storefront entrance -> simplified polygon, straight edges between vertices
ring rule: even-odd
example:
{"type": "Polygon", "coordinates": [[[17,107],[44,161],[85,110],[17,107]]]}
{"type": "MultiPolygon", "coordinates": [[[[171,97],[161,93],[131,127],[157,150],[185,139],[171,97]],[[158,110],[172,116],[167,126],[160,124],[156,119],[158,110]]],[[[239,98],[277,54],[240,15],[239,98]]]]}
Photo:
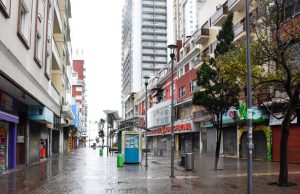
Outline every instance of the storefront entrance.
{"type": "MultiPolygon", "coordinates": [[[[267,160],[267,139],[265,134],[264,131],[260,130],[261,131],[254,131],[253,134],[253,142],[254,146],[253,153],[253,158],[256,159],[260,159],[267,160]]],[[[243,133],[241,137],[241,145],[242,143],[241,156],[243,158],[247,158],[248,154],[247,156],[247,132],[243,132],[243,133]]]]}

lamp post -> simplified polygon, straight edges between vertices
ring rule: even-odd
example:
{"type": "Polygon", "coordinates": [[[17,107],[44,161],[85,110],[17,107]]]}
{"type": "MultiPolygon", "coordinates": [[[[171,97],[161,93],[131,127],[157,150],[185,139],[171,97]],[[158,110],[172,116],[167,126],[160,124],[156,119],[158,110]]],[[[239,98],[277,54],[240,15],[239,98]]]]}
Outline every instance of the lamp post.
{"type": "Polygon", "coordinates": [[[251,92],[252,94],[251,83],[251,69],[250,48],[250,23],[249,4],[250,0],[245,0],[246,8],[246,53],[247,73],[247,109],[248,133],[248,162],[247,160],[248,165],[247,172],[248,179],[247,184],[248,185],[247,192],[248,194],[252,194],[253,192],[253,176],[252,178],[253,170],[253,155],[252,151],[253,147],[252,132],[253,134],[252,121],[252,97],[251,92]]]}
{"type": "Polygon", "coordinates": [[[146,157],[145,168],[149,167],[148,166],[148,142],[147,133],[148,129],[147,118],[148,120],[147,116],[148,106],[148,102],[147,98],[148,100],[147,91],[148,81],[150,77],[149,76],[145,76],[143,77],[145,81],[145,92],[146,96],[145,101],[145,127],[146,131],[145,135],[146,149],[146,157]]]}
{"type": "Polygon", "coordinates": [[[174,71],[174,67],[175,49],[178,47],[175,45],[170,44],[172,45],[168,45],[169,50],[170,48],[171,66],[171,95],[172,93],[171,102],[171,177],[175,177],[174,174],[174,153],[175,149],[174,132],[174,113],[173,109],[174,103],[174,75],[173,77],[174,71]]]}
{"type": "Polygon", "coordinates": [[[89,120],[89,149],[90,147],[90,136],[91,124],[91,120],[89,120]]]}

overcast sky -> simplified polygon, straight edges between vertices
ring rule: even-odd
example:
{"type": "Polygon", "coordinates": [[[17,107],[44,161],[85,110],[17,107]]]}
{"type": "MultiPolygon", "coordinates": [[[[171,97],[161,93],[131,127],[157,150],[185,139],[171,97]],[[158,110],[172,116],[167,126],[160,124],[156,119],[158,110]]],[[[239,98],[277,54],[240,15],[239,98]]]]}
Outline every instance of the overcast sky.
{"type": "Polygon", "coordinates": [[[94,121],[105,117],[103,110],[109,109],[118,110],[121,115],[121,38],[122,16],[122,9],[124,0],[71,0],[72,10],[71,28],[73,49],[82,48],[84,52],[84,57],[86,69],[87,83],[88,118],[88,120],[94,121]]]}

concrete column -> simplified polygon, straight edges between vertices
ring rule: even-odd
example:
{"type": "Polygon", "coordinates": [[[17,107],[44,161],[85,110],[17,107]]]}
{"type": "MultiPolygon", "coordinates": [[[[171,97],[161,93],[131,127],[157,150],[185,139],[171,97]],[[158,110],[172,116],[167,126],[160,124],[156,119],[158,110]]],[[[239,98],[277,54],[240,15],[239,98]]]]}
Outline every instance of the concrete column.
{"type": "MultiPolygon", "coordinates": [[[[199,153],[202,154],[203,146],[202,137],[201,139],[202,135],[202,127],[199,126],[199,153]]],[[[200,126],[200,123],[199,124],[200,126]]]]}
{"type": "Polygon", "coordinates": [[[53,138],[52,135],[52,130],[54,129],[49,129],[49,159],[52,155],[52,148],[53,144],[52,143],[53,138]]]}
{"type": "Polygon", "coordinates": [[[9,126],[9,137],[8,154],[8,168],[11,169],[16,168],[16,148],[17,136],[17,132],[16,123],[11,123],[10,121],[9,126]]]}
{"type": "Polygon", "coordinates": [[[60,129],[59,138],[59,153],[62,154],[63,152],[63,131],[64,130],[60,129]]]}
{"type": "Polygon", "coordinates": [[[29,155],[30,149],[29,149],[30,133],[30,127],[29,120],[27,120],[25,130],[25,165],[29,165],[29,155]]]}

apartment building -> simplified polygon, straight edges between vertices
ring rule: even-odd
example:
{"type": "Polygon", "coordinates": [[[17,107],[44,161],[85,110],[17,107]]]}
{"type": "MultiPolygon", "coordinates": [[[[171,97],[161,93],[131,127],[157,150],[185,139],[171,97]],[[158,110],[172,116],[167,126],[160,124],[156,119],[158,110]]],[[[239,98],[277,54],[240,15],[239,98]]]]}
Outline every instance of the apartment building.
{"type": "MultiPolygon", "coordinates": [[[[234,41],[245,39],[245,2],[238,0],[230,0],[226,1],[210,1],[204,4],[199,11],[199,28],[193,35],[195,40],[194,43],[200,45],[200,55],[198,65],[195,66],[196,69],[200,67],[204,59],[214,56],[214,50],[217,44],[217,34],[230,12],[234,12],[233,23],[233,28],[235,37],[234,41]]],[[[253,128],[254,158],[259,159],[271,160],[279,161],[279,144],[281,131],[280,126],[283,120],[279,120],[265,113],[260,108],[255,106],[255,100],[252,110],[253,110],[253,128]]],[[[233,109],[223,116],[224,129],[223,132],[223,142],[220,151],[226,155],[231,155],[244,158],[247,157],[247,135],[246,118],[240,115],[239,122],[235,122],[230,116],[232,112],[237,112],[233,109]]],[[[215,148],[213,147],[216,137],[216,133],[210,122],[204,122],[201,131],[201,136],[207,137],[202,141],[204,152],[212,152],[215,148]]],[[[299,162],[299,158],[295,156],[299,147],[296,142],[295,137],[299,137],[296,131],[300,127],[294,119],[291,125],[290,133],[292,134],[289,146],[289,161],[294,162],[299,162]]],[[[287,5],[285,16],[289,21],[293,20],[296,21],[299,17],[299,3],[295,3],[294,1],[290,1],[287,5]]],[[[240,107],[246,107],[245,94],[241,93],[240,100],[240,107]]],[[[250,8],[250,12],[256,8],[252,5],[250,8]]]]}
{"type": "Polygon", "coordinates": [[[85,144],[87,135],[87,109],[88,109],[86,97],[86,70],[84,61],[83,50],[79,49],[74,50],[73,65],[73,71],[72,76],[73,74],[72,91],[72,107],[73,113],[75,116],[75,120],[74,124],[75,128],[74,127],[70,136],[72,138],[71,143],[69,143],[71,149],[78,148],[76,147],[81,146],[85,144]]]}
{"type": "Polygon", "coordinates": [[[186,41],[187,37],[191,36],[197,29],[198,25],[198,11],[200,7],[206,0],[173,0],[173,22],[174,30],[173,30],[175,41],[177,40],[181,40],[184,42],[186,41]]]}
{"type": "Polygon", "coordinates": [[[154,77],[157,72],[164,67],[167,62],[167,42],[172,40],[166,34],[173,34],[167,30],[172,30],[172,28],[168,28],[168,17],[171,17],[172,9],[167,5],[171,4],[165,0],[145,0],[139,1],[127,0],[124,5],[123,12],[122,41],[122,92],[123,118],[128,118],[133,116],[134,93],[136,93],[140,91],[143,85],[143,81],[142,77],[146,75],[152,77],[154,77]]]}
{"type": "Polygon", "coordinates": [[[0,75],[0,102],[0,121],[0,169],[4,169],[15,168],[17,164],[30,164],[51,156],[56,153],[62,153],[63,149],[63,140],[61,124],[62,115],[67,119],[72,120],[72,116],[68,115],[68,111],[61,110],[65,100],[65,91],[59,83],[59,79],[63,79],[65,63],[63,55],[59,50],[64,50],[59,45],[56,35],[64,33],[63,30],[62,19],[66,12],[70,12],[70,4],[69,0],[63,1],[52,0],[46,1],[36,1],[24,0],[20,1],[6,0],[1,0],[0,3],[0,75]]]}

